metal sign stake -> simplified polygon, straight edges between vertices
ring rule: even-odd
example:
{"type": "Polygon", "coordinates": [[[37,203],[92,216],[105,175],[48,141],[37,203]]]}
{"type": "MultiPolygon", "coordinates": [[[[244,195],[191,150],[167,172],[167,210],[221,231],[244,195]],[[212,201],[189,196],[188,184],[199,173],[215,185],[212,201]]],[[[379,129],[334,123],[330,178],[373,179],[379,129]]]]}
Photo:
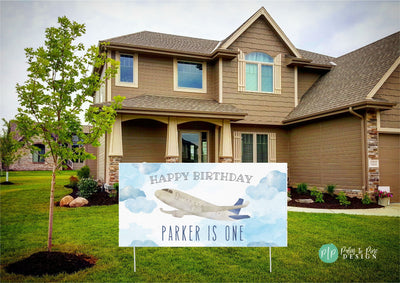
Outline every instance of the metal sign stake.
{"type": "Polygon", "coordinates": [[[135,246],[133,248],[134,265],[134,272],[136,272],[136,259],[135,246]]]}

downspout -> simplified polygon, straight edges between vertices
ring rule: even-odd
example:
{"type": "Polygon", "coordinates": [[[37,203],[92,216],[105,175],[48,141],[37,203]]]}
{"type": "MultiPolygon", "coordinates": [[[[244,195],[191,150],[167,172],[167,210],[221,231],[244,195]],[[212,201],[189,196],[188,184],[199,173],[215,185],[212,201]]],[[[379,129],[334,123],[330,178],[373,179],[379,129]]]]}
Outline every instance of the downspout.
{"type": "Polygon", "coordinates": [[[361,148],[362,154],[361,153],[362,161],[362,173],[363,185],[364,193],[365,193],[367,189],[366,180],[366,164],[365,151],[366,145],[365,132],[365,128],[364,117],[361,115],[355,112],[352,107],[349,107],[349,112],[353,115],[361,119],[361,140],[362,140],[361,144],[362,150],[361,148]]]}

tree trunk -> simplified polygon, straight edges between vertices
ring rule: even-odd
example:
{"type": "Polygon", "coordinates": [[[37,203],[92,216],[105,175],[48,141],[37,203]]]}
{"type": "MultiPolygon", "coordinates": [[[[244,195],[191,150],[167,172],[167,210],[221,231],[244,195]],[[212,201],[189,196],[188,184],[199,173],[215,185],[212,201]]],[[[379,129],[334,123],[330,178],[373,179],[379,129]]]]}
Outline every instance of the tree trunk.
{"type": "Polygon", "coordinates": [[[6,182],[8,182],[9,178],[9,173],[7,169],[6,174],[6,182]]]}
{"type": "Polygon", "coordinates": [[[56,164],[55,166],[54,164],[52,173],[51,190],[50,197],[49,214],[49,218],[48,237],[48,251],[51,252],[52,242],[53,223],[53,219],[54,201],[54,193],[56,181],[56,164]]]}

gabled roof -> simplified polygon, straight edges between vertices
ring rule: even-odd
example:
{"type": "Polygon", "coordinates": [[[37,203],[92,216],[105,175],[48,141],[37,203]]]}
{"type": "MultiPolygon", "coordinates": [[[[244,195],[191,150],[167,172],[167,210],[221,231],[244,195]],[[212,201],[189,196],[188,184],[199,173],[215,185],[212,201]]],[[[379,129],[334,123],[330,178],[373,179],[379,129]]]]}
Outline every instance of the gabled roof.
{"type": "Polygon", "coordinates": [[[245,22],[229,36],[221,42],[221,48],[226,49],[244,32],[259,18],[261,17],[265,18],[282,40],[285,44],[292,52],[294,56],[301,58],[301,54],[299,52],[296,48],[269,14],[264,7],[262,7],[255,13],[245,22]]]}
{"type": "Polygon", "coordinates": [[[374,103],[383,105],[387,103],[387,108],[391,104],[386,101],[375,99],[370,94],[377,84],[381,82],[382,77],[387,76],[387,72],[394,69],[399,64],[400,50],[400,32],[398,32],[364,47],[342,56],[334,59],[336,65],[332,70],[321,77],[307,92],[302,98],[298,105],[287,117],[284,122],[286,123],[317,115],[320,113],[332,111],[339,109],[356,105],[366,104],[370,105],[374,103]]]}
{"type": "Polygon", "coordinates": [[[101,40],[101,42],[109,42],[111,46],[128,47],[136,47],[148,49],[192,53],[206,56],[210,56],[217,51],[225,50],[228,52],[227,48],[260,17],[265,18],[280,38],[293,54],[293,55],[301,59],[301,55],[299,52],[264,8],[263,6],[235,31],[223,41],[219,41],[182,36],[146,31],[139,32],[117,37],[101,40]]]}
{"type": "Polygon", "coordinates": [[[225,118],[233,120],[239,120],[244,119],[247,113],[242,110],[237,108],[231,104],[219,103],[213,100],[196,99],[176,97],[171,97],[152,95],[141,95],[131,98],[125,99],[122,103],[122,108],[117,112],[124,113],[135,113],[157,115],[169,115],[189,117],[199,117],[201,116],[211,118],[225,118]]]}
{"type": "Polygon", "coordinates": [[[215,50],[219,43],[219,41],[196,38],[154,32],[146,31],[135,33],[103,40],[101,42],[108,42],[111,44],[134,45],[132,46],[170,50],[193,53],[206,54],[211,54],[215,50]]]}

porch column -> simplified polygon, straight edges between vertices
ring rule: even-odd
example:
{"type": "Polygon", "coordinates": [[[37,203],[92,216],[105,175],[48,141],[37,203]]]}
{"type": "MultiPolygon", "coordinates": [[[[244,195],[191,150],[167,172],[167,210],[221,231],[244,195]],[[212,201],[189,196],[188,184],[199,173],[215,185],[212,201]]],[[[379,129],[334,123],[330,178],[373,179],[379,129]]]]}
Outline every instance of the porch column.
{"type": "Polygon", "coordinates": [[[232,145],[231,131],[230,120],[228,120],[224,119],[223,122],[221,130],[220,145],[220,149],[219,162],[224,163],[229,163],[233,162],[232,145]]]}
{"type": "Polygon", "coordinates": [[[122,135],[121,117],[119,114],[116,119],[111,132],[109,136],[110,138],[109,150],[108,155],[109,161],[108,166],[109,164],[109,171],[108,169],[109,174],[107,182],[111,185],[119,181],[119,164],[122,158],[123,154],[122,135]]]}
{"type": "Polygon", "coordinates": [[[179,142],[178,137],[177,122],[177,118],[175,117],[169,117],[168,122],[167,131],[166,152],[165,158],[167,163],[177,163],[179,160],[179,142]]]}
{"type": "Polygon", "coordinates": [[[371,195],[378,189],[380,178],[379,161],[379,157],[378,153],[379,143],[377,127],[377,116],[376,111],[367,111],[366,116],[367,146],[366,144],[367,150],[367,168],[368,188],[367,192],[371,195]]]}

